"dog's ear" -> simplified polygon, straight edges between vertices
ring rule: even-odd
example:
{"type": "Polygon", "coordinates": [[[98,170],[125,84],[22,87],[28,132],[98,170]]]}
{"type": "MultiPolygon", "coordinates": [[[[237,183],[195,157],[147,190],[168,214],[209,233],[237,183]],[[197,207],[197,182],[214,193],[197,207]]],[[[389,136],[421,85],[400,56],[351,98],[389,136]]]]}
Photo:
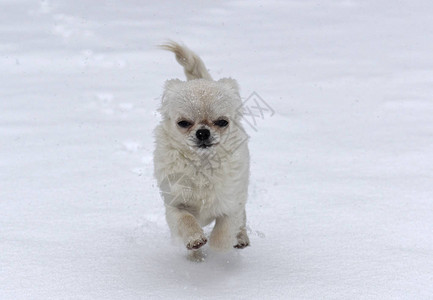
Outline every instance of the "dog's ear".
{"type": "Polygon", "coordinates": [[[178,79],[174,79],[170,80],[167,80],[164,85],[164,91],[163,91],[161,107],[159,108],[159,112],[161,113],[163,117],[168,117],[168,107],[170,102],[170,98],[174,98],[176,94],[178,94],[179,87],[185,82],[178,79]]]}
{"type": "Polygon", "coordinates": [[[170,91],[177,90],[175,89],[183,83],[184,82],[178,79],[170,79],[172,80],[168,80],[165,82],[164,89],[165,92],[170,91]]]}
{"type": "Polygon", "coordinates": [[[219,80],[218,79],[218,83],[222,84],[225,89],[232,95],[231,99],[234,104],[239,107],[242,105],[242,101],[240,96],[239,87],[239,86],[236,80],[231,78],[223,78],[219,80]]]}
{"type": "Polygon", "coordinates": [[[239,86],[236,80],[231,78],[223,78],[217,81],[222,84],[223,84],[223,86],[232,92],[236,94],[239,94],[239,86]]]}
{"type": "Polygon", "coordinates": [[[236,80],[231,78],[223,78],[217,81],[220,83],[227,92],[231,95],[230,99],[232,103],[236,109],[236,113],[234,118],[237,120],[242,116],[243,112],[241,108],[242,108],[242,100],[240,96],[239,87],[239,86],[236,80]]]}
{"type": "Polygon", "coordinates": [[[179,87],[184,83],[184,82],[178,79],[171,79],[173,80],[168,80],[165,82],[163,95],[162,100],[163,106],[165,101],[166,103],[172,95],[176,95],[178,92],[179,87]]]}

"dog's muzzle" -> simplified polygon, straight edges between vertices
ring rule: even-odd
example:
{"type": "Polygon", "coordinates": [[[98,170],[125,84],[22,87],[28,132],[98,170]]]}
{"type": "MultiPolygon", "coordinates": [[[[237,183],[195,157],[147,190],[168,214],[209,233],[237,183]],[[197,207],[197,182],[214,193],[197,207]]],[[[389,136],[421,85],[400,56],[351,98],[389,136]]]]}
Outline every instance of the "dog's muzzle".
{"type": "Polygon", "coordinates": [[[213,145],[210,140],[211,133],[210,132],[208,129],[200,129],[196,131],[197,145],[200,148],[207,148],[212,146],[213,145]]]}
{"type": "Polygon", "coordinates": [[[207,129],[200,129],[196,131],[196,136],[199,141],[205,141],[209,139],[210,135],[210,131],[207,129]]]}

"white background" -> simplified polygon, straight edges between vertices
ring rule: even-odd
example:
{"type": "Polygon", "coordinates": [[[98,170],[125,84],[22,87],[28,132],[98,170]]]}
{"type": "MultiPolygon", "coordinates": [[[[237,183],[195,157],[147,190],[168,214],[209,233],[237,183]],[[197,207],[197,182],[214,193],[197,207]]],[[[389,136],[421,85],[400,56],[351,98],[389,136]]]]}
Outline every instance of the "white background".
{"type": "Polygon", "coordinates": [[[184,1],[180,2],[120,1],[1,1],[0,6],[0,299],[173,299],[177,298],[266,299],[431,299],[433,292],[433,8],[431,1],[245,1],[220,2],[184,1]],[[238,80],[243,98],[255,91],[277,112],[258,120],[254,130],[248,127],[252,159],[250,192],[247,210],[251,248],[223,255],[207,250],[207,260],[200,264],[186,261],[184,249],[171,243],[161,199],[152,174],[153,129],[159,120],[157,110],[164,80],[184,77],[172,54],[159,50],[156,45],[168,39],[181,41],[200,54],[215,79],[229,76],[238,80]]]}

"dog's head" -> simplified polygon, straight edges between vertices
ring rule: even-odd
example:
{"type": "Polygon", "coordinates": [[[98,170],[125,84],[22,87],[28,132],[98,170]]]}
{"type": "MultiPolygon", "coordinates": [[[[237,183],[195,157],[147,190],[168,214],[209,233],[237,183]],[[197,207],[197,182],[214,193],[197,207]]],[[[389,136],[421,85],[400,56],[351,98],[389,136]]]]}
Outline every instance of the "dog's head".
{"type": "Polygon", "coordinates": [[[230,150],[232,147],[230,143],[239,133],[239,129],[240,109],[242,104],[237,83],[232,79],[226,78],[218,81],[212,81],[203,79],[199,79],[187,81],[176,80],[170,80],[166,82],[160,111],[163,118],[163,124],[171,138],[175,140],[180,147],[185,147],[200,152],[212,149],[221,146],[230,150]]]}

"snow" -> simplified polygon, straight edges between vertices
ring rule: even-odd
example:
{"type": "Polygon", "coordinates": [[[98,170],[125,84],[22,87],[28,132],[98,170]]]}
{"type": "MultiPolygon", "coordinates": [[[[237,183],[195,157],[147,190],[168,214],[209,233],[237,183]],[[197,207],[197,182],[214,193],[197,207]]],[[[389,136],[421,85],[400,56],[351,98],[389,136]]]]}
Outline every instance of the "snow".
{"type": "Polygon", "coordinates": [[[184,299],[188,298],[285,299],[430,299],[433,294],[433,100],[433,41],[433,7],[429,1],[274,1],[170,2],[110,1],[1,1],[0,78],[0,299],[184,299]],[[207,258],[202,264],[188,261],[182,248],[172,244],[164,216],[163,204],[152,175],[153,129],[159,120],[157,109],[165,79],[185,77],[173,56],[154,47],[167,39],[181,41],[200,54],[215,79],[228,76],[239,80],[244,98],[255,91],[276,112],[257,119],[254,129],[248,126],[252,159],[250,193],[247,209],[251,248],[220,255],[206,248],[207,258]]]}

